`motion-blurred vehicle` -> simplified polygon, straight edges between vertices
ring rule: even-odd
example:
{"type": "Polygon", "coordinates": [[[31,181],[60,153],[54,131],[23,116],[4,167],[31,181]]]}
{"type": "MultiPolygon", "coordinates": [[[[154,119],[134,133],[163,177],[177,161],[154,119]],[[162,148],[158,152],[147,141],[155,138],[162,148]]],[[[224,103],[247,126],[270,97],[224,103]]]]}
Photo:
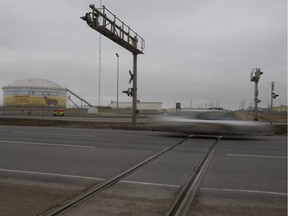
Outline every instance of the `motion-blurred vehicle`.
{"type": "Polygon", "coordinates": [[[239,120],[234,116],[233,112],[223,111],[194,111],[192,112],[178,112],[161,116],[155,117],[153,120],[153,126],[154,130],[164,131],[171,132],[178,132],[187,134],[204,135],[227,135],[231,136],[242,135],[272,135],[272,130],[271,125],[268,123],[253,121],[245,121],[239,120]]]}

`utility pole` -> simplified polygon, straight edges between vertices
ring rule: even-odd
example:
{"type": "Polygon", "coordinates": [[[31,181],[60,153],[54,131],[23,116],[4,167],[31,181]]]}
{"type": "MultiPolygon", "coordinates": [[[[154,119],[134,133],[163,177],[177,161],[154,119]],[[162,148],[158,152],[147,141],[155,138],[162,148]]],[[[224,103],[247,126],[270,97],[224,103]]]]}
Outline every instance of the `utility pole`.
{"type": "Polygon", "coordinates": [[[263,73],[260,68],[254,68],[251,73],[250,76],[250,80],[251,82],[255,82],[254,95],[254,121],[258,121],[258,103],[259,103],[262,101],[258,99],[258,84],[260,77],[263,73]]]}
{"type": "Polygon", "coordinates": [[[97,9],[94,5],[89,5],[93,12],[86,13],[85,16],[81,17],[87,23],[89,27],[99,32],[116,43],[129,51],[133,54],[133,89],[129,88],[131,93],[132,91],[132,124],[135,128],[136,125],[137,105],[137,54],[144,54],[143,51],[145,47],[145,40],[141,37],[134,31],[122,21],[119,19],[103,5],[102,7],[97,9]],[[138,47],[138,42],[140,42],[140,47],[138,47]]]}

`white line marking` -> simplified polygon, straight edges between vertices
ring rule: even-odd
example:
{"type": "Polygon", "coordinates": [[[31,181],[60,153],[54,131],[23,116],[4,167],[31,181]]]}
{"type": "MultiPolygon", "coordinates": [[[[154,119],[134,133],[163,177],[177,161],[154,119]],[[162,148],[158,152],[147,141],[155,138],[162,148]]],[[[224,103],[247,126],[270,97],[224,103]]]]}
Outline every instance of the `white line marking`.
{"type": "Polygon", "coordinates": [[[24,142],[14,141],[10,141],[0,140],[0,143],[7,143],[16,144],[33,145],[37,145],[48,146],[65,147],[82,148],[96,148],[93,146],[85,146],[77,145],[61,144],[57,144],[45,143],[29,142],[24,142]]]}
{"type": "Polygon", "coordinates": [[[201,190],[216,191],[233,192],[252,193],[265,194],[274,195],[287,196],[287,193],[281,193],[277,192],[265,191],[249,190],[235,189],[225,189],[209,188],[200,188],[201,190]]]}
{"type": "Polygon", "coordinates": [[[73,178],[85,179],[90,180],[102,181],[105,179],[90,177],[83,176],[71,175],[60,174],[52,173],[41,172],[27,171],[18,170],[4,169],[0,169],[0,171],[4,172],[17,173],[26,174],[41,175],[54,176],[58,177],[73,178]]]}
{"type": "Polygon", "coordinates": [[[238,154],[226,154],[226,156],[241,157],[250,157],[263,158],[267,158],[282,159],[287,159],[287,156],[277,156],[261,155],[254,155],[238,154]]]}
{"type": "MultiPolygon", "coordinates": [[[[0,172],[2,172],[19,173],[24,174],[41,175],[61,177],[68,178],[82,179],[89,180],[102,181],[106,179],[100,178],[90,177],[84,176],[70,175],[51,173],[44,172],[26,171],[18,170],[4,169],[0,169],[0,172]]],[[[181,186],[177,185],[164,184],[154,183],[145,182],[129,181],[119,181],[123,183],[134,184],[147,185],[154,186],[169,187],[178,188],[181,186]]]]}

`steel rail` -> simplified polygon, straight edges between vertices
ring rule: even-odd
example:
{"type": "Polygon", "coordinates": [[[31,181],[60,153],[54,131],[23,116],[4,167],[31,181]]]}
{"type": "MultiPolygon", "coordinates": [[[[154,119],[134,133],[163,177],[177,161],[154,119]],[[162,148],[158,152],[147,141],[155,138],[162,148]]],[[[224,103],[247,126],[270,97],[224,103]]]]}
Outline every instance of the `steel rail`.
{"type": "Polygon", "coordinates": [[[202,158],[194,170],[194,171],[189,179],[189,180],[183,188],[168,211],[166,212],[166,216],[182,216],[187,215],[187,214],[198,189],[202,181],[204,176],[217,148],[218,141],[222,138],[220,136],[216,138],[216,139],[211,145],[209,149],[206,153],[202,158]]]}
{"type": "Polygon", "coordinates": [[[86,199],[110,187],[129,175],[130,175],[140,168],[150,163],[159,157],[163,154],[169,151],[182,144],[193,136],[192,134],[184,139],[177,143],[155,154],[141,162],[140,162],[119,174],[102,182],[91,187],[85,192],[81,194],[69,201],[63,205],[51,211],[51,209],[41,213],[39,216],[55,216],[58,214],[63,212],[68,209],[72,206],[77,204],[86,199]]]}

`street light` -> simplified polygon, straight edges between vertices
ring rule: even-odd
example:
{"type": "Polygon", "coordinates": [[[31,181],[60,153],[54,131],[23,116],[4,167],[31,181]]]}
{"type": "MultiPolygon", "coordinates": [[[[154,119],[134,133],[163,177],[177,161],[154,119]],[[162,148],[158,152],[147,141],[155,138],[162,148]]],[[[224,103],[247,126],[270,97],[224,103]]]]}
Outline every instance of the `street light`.
{"type": "Polygon", "coordinates": [[[116,53],[117,61],[117,104],[116,107],[118,111],[119,96],[119,55],[120,54],[116,53]]]}

